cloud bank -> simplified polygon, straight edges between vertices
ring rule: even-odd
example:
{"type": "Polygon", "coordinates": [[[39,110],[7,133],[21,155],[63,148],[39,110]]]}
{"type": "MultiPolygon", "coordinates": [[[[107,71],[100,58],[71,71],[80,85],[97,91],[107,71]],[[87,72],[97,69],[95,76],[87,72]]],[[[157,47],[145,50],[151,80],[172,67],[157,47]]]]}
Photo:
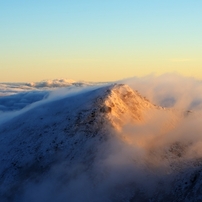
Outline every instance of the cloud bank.
{"type": "Polygon", "coordinates": [[[4,96],[0,97],[0,111],[5,112],[10,111],[14,111],[19,110],[33,103],[41,100],[46,98],[47,97],[49,93],[45,91],[32,91],[30,92],[25,92],[12,95],[8,96],[4,96]]]}
{"type": "Polygon", "coordinates": [[[184,77],[178,74],[174,74],[168,73],[170,74],[164,74],[160,76],[149,75],[149,76],[138,78],[137,77],[125,80],[119,82],[127,84],[134,89],[138,90],[141,94],[145,96],[154,103],[161,106],[166,107],[172,107],[177,109],[196,110],[202,110],[202,81],[191,77],[184,77]]]}
{"type": "Polygon", "coordinates": [[[14,94],[22,92],[36,91],[39,90],[44,91],[51,90],[64,87],[80,87],[91,86],[108,84],[105,82],[90,82],[80,81],[76,81],[69,79],[55,79],[51,80],[46,80],[38,82],[22,83],[0,83],[0,97],[14,94]]]}

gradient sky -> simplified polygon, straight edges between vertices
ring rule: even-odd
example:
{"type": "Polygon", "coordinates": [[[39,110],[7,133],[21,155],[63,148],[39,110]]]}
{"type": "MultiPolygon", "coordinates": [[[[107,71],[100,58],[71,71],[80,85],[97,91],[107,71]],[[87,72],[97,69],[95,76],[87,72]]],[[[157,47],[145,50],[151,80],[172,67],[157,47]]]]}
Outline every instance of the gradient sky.
{"type": "Polygon", "coordinates": [[[63,78],[68,78],[77,80],[100,81],[116,80],[129,77],[146,75],[152,73],[161,74],[167,72],[178,72],[187,76],[193,76],[202,79],[202,0],[104,0],[36,0],[32,1],[28,0],[0,0],[0,82],[39,81],[44,79],[63,78]]]}

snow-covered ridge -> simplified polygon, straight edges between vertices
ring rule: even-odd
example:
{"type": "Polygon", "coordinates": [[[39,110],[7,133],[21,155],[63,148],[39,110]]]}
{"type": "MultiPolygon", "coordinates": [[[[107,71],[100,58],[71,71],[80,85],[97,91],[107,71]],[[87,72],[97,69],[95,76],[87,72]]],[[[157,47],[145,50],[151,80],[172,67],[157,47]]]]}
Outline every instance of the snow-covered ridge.
{"type": "Polygon", "coordinates": [[[124,121],[127,116],[136,121],[140,121],[142,116],[142,111],[148,108],[154,108],[154,105],[150,104],[147,100],[131,89],[126,85],[116,85],[100,87],[91,91],[86,92],[40,105],[24,113],[1,125],[0,132],[0,150],[1,154],[0,163],[0,177],[2,180],[2,185],[0,191],[0,196],[8,197],[10,193],[8,190],[12,189],[20,183],[24,183],[23,180],[29,180],[33,174],[39,176],[44,175],[57,159],[58,153],[60,154],[61,160],[69,163],[75,161],[86,161],[87,165],[91,163],[88,159],[94,157],[96,149],[104,140],[108,139],[110,132],[110,128],[116,129],[121,127],[124,121]],[[80,154],[80,150],[83,150],[83,154],[80,154]],[[92,153],[88,154],[90,150],[92,153]]]}
{"type": "MultiPolygon", "coordinates": [[[[58,201],[62,202],[71,201],[143,201],[165,201],[161,199],[169,197],[167,201],[182,201],[186,196],[187,189],[192,198],[195,193],[191,187],[196,187],[196,191],[200,191],[200,180],[202,176],[199,171],[201,167],[200,152],[198,152],[199,144],[191,139],[180,139],[177,135],[183,128],[179,127],[176,131],[174,130],[178,122],[174,120],[175,116],[172,111],[154,105],[136,91],[132,90],[129,86],[121,84],[113,84],[96,88],[40,104],[32,108],[1,125],[0,130],[0,177],[1,181],[0,192],[0,200],[4,202],[47,201],[58,201]],[[192,160],[191,153],[198,154],[192,160]],[[151,114],[149,121],[144,117],[151,114]],[[197,143],[197,147],[193,149],[191,148],[197,143]],[[187,176],[187,181],[183,180],[187,176]],[[79,192],[84,189],[84,193],[79,192]]],[[[187,119],[191,118],[192,114],[183,118],[187,119]]],[[[200,197],[194,196],[197,202],[200,197]]]]}

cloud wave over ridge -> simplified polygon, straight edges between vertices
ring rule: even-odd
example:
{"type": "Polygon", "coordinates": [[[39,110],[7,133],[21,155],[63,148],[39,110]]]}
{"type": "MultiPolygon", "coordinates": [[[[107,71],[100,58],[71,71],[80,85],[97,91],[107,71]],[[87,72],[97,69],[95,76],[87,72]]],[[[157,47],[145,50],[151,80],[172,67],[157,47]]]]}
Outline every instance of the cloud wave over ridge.
{"type": "MultiPolygon", "coordinates": [[[[137,201],[196,201],[200,199],[202,180],[202,128],[201,124],[202,112],[202,82],[193,78],[189,78],[174,74],[166,74],[159,76],[155,76],[151,75],[140,78],[135,77],[121,81],[117,81],[117,83],[125,83],[155,104],[163,107],[162,110],[149,112],[150,118],[148,122],[135,124],[127,123],[119,130],[109,130],[110,135],[108,139],[100,145],[91,139],[88,144],[96,144],[96,152],[88,154],[91,158],[92,162],[83,162],[82,159],[74,163],[70,164],[64,160],[50,169],[43,178],[35,182],[28,182],[21,196],[19,197],[22,202],[31,201],[29,202],[55,201],[66,202],[93,201],[97,202],[108,201],[128,201],[132,202],[137,201]]],[[[97,86],[93,86],[89,88],[78,88],[72,87],[70,92],[67,88],[62,88],[52,92],[44,103],[69,96],[83,93],[97,88],[97,86]]],[[[84,148],[80,153],[85,153],[84,148]]],[[[30,97],[35,96],[31,92],[30,97]]]]}

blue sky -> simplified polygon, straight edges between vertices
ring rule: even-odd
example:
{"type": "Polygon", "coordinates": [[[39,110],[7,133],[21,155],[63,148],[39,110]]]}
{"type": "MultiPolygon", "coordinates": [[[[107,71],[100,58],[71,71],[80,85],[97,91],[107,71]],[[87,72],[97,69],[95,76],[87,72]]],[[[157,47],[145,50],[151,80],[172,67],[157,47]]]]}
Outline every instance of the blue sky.
{"type": "Polygon", "coordinates": [[[201,11],[202,5],[202,1],[196,0],[161,1],[159,0],[148,1],[144,0],[133,0],[124,1],[116,0],[89,1],[91,0],[63,1],[17,1],[9,0],[0,2],[0,73],[0,81],[25,81],[38,80],[59,77],[65,77],[80,80],[114,80],[132,76],[140,76],[152,73],[161,74],[165,72],[175,71],[185,75],[194,76],[202,78],[202,61],[201,57],[202,49],[202,25],[201,27],[202,17],[201,11]]]}

